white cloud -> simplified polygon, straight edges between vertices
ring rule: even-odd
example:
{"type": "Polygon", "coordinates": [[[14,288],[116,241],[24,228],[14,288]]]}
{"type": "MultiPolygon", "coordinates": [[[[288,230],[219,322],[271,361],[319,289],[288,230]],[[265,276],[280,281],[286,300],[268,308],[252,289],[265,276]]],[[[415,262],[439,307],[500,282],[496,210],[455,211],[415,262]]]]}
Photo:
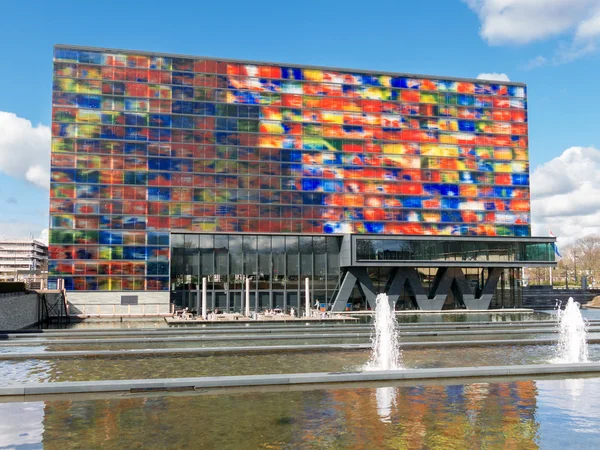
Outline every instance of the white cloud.
{"type": "Polygon", "coordinates": [[[575,29],[587,22],[591,11],[600,5],[600,0],[463,0],[479,16],[481,23],[480,34],[489,44],[498,45],[509,43],[524,44],[561,34],[571,29],[575,29]]]}
{"type": "Polygon", "coordinates": [[[566,150],[558,157],[540,166],[533,172],[531,182],[532,208],[532,235],[547,236],[550,228],[558,238],[560,243],[569,243],[589,234],[600,234],[600,150],[593,147],[571,147],[566,150]]]}
{"type": "Polygon", "coordinates": [[[49,162],[51,135],[50,128],[40,124],[33,126],[31,122],[12,113],[0,111],[0,171],[12,177],[24,179],[41,188],[48,189],[50,181],[49,162]]]}
{"type": "Polygon", "coordinates": [[[48,228],[42,228],[44,221],[47,225],[47,215],[44,217],[40,217],[39,222],[16,220],[0,220],[0,239],[8,238],[9,239],[26,239],[30,237],[36,238],[48,243],[48,228]]]}
{"type": "Polygon", "coordinates": [[[551,57],[538,56],[526,64],[528,68],[540,67],[548,62],[557,65],[570,62],[596,50],[595,39],[600,36],[600,0],[463,0],[478,16],[481,23],[480,36],[491,45],[524,44],[562,36],[567,39],[567,43],[561,43],[551,57]]]}
{"type": "Polygon", "coordinates": [[[544,65],[548,64],[548,59],[541,55],[539,55],[534,58],[531,59],[524,67],[525,70],[529,70],[544,66],[544,65]]]}
{"type": "Polygon", "coordinates": [[[496,81],[502,81],[506,82],[510,81],[510,79],[507,74],[503,73],[481,73],[475,78],[483,80],[496,81]]]}
{"type": "Polygon", "coordinates": [[[596,14],[581,22],[578,27],[576,33],[576,39],[588,39],[597,37],[600,33],[600,11],[597,11],[596,14]]]}

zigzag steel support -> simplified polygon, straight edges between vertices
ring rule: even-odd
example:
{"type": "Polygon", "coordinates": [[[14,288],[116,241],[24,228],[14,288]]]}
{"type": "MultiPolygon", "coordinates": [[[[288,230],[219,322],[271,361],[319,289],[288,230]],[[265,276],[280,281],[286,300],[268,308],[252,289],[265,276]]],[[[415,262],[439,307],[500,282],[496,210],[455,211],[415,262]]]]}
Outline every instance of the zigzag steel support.
{"type": "Polygon", "coordinates": [[[376,306],[375,299],[377,294],[365,267],[351,267],[346,273],[337,294],[332,306],[332,312],[344,311],[347,302],[357,281],[359,282],[363,292],[370,307],[374,310],[376,306]]]}
{"type": "MultiPolygon", "coordinates": [[[[467,309],[474,310],[488,310],[494,292],[503,269],[499,268],[493,268],[489,270],[489,275],[479,298],[475,298],[464,272],[459,268],[440,268],[436,274],[433,285],[428,296],[426,293],[416,270],[411,268],[397,268],[387,291],[391,308],[394,309],[407,280],[420,310],[441,310],[452,287],[455,282],[467,309]]],[[[371,309],[375,309],[376,305],[375,301],[377,293],[365,267],[352,267],[346,273],[332,306],[332,312],[344,310],[356,283],[358,281],[371,309]]]]}
{"type": "Polygon", "coordinates": [[[397,269],[393,277],[392,283],[390,285],[387,292],[391,308],[394,309],[396,304],[399,299],[399,295],[408,280],[410,286],[418,304],[421,309],[421,303],[426,304],[427,300],[428,300],[427,295],[422,285],[416,269],[402,267],[397,269]]]}
{"type": "Polygon", "coordinates": [[[416,300],[420,310],[428,310],[437,311],[441,310],[446,299],[448,290],[450,289],[452,278],[448,279],[447,268],[440,268],[437,272],[429,295],[419,299],[418,296],[416,300]],[[442,294],[437,293],[442,291],[442,294]]]}
{"type": "Polygon", "coordinates": [[[492,297],[497,285],[499,279],[502,273],[503,269],[501,268],[491,268],[488,273],[488,277],[485,284],[480,297],[476,299],[474,298],[468,301],[464,298],[463,298],[465,305],[467,309],[484,310],[488,309],[491,302],[492,297]]]}
{"type": "Polygon", "coordinates": [[[334,312],[344,311],[347,303],[349,299],[357,279],[355,275],[354,276],[349,269],[345,274],[332,306],[331,311],[334,312]]]}
{"type": "Polygon", "coordinates": [[[377,293],[371,280],[368,274],[366,267],[357,267],[351,269],[354,273],[358,280],[368,303],[372,310],[375,310],[376,306],[376,299],[377,293]]]}
{"type": "Polygon", "coordinates": [[[462,269],[458,268],[451,268],[449,271],[452,277],[451,282],[456,284],[460,293],[462,297],[463,302],[468,309],[474,309],[468,306],[475,304],[475,296],[472,292],[471,288],[467,279],[462,269]]]}

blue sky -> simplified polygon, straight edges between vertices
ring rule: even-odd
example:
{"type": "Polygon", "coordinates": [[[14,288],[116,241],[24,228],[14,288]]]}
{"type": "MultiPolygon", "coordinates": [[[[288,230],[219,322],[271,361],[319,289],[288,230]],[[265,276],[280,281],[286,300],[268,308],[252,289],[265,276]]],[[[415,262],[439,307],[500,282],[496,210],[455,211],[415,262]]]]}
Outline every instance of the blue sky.
{"type": "Polygon", "coordinates": [[[353,1],[250,2],[246,1],[204,2],[182,0],[175,2],[105,0],[101,2],[5,1],[0,12],[0,46],[3,63],[0,72],[0,110],[31,122],[19,122],[20,131],[8,144],[2,137],[17,119],[5,115],[0,125],[0,235],[39,234],[47,225],[47,192],[39,178],[48,165],[49,148],[44,149],[44,127],[51,124],[52,46],[58,43],[309,64],[475,78],[481,73],[499,73],[528,84],[531,171],[540,188],[533,200],[534,232],[541,235],[551,225],[555,234],[573,236],[595,232],[600,216],[592,217],[600,208],[589,198],[600,185],[593,169],[600,165],[600,135],[597,131],[599,95],[596,80],[600,67],[600,53],[595,48],[600,29],[600,0],[477,0],[381,1],[372,3],[353,1]],[[585,179],[571,170],[574,164],[585,172],[585,179]],[[38,136],[37,144],[28,139],[28,128],[38,136]],[[556,184],[571,186],[571,191],[557,188],[556,184]],[[557,202],[566,207],[556,213],[557,202]],[[33,163],[40,163],[35,171],[30,170],[33,163]],[[577,215],[587,218],[583,226],[577,215]],[[585,191],[580,184],[590,181],[585,191]],[[575,202],[578,210],[568,209],[575,202]],[[20,152],[21,141],[26,149],[20,152]]]}

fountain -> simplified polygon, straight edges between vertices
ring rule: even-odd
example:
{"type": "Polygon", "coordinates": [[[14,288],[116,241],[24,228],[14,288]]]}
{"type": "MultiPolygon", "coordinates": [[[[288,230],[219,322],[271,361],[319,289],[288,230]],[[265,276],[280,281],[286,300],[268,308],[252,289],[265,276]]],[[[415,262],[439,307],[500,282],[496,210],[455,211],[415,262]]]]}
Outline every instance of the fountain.
{"type": "Polygon", "coordinates": [[[580,305],[570,297],[563,312],[560,308],[560,303],[558,306],[557,316],[559,331],[559,338],[556,351],[556,357],[552,362],[563,363],[577,363],[588,362],[587,325],[582,316],[580,310],[580,305]]]}
{"type": "Polygon", "coordinates": [[[386,370],[393,370],[402,369],[401,360],[401,353],[398,343],[398,326],[394,312],[390,307],[387,294],[379,294],[376,299],[376,304],[374,324],[374,334],[371,338],[372,342],[372,351],[371,356],[368,362],[364,367],[365,371],[386,370]]]}

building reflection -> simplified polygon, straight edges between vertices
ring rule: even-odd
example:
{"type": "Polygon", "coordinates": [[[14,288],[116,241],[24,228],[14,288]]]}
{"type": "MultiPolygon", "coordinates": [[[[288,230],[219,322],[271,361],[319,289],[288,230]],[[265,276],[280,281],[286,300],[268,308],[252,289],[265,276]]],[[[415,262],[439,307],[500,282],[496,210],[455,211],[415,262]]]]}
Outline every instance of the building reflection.
{"type": "Polygon", "coordinates": [[[538,426],[536,419],[536,385],[532,380],[519,382],[441,386],[392,387],[237,394],[225,395],[201,395],[122,398],[84,401],[46,401],[43,423],[43,443],[46,448],[72,448],[85,442],[88,447],[123,447],[180,448],[193,446],[200,448],[250,448],[330,448],[334,447],[353,448],[537,448],[538,426]]]}

